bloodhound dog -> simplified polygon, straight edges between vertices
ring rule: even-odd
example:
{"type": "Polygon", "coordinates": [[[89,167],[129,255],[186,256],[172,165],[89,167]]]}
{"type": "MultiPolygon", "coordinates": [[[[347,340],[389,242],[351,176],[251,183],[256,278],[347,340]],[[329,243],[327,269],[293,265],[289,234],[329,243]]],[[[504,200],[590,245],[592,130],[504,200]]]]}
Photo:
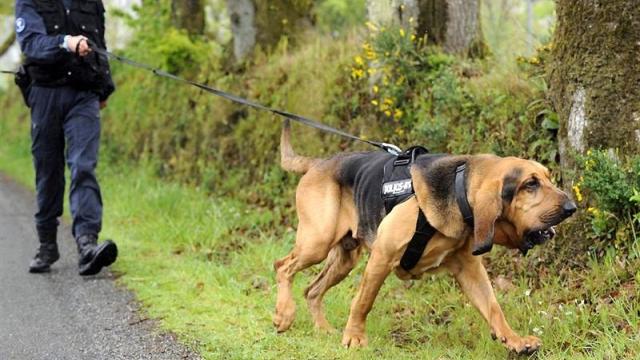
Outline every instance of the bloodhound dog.
{"type": "Polygon", "coordinates": [[[382,151],[372,152],[340,153],[328,159],[315,159],[296,155],[290,144],[290,127],[286,121],[281,138],[281,165],[286,170],[303,174],[296,191],[296,207],[299,220],[294,248],[288,255],[274,262],[278,291],[273,322],[278,332],[284,332],[291,326],[295,315],[295,304],[292,294],[292,281],[296,273],[310,266],[326,260],[325,266],[304,292],[309,309],[316,327],[325,330],[333,330],[324,315],[322,301],[326,292],[349,274],[366,248],[370,251],[370,257],[352,305],[341,343],[348,347],[366,346],[365,320],[385,279],[393,271],[400,279],[415,279],[427,272],[446,269],[455,277],[463,292],[488,323],[493,337],[500,340],[508,349],[520,353],[532,353],[541,346],[541,340],[533,336],[521,337],[511,329],[497,301],[479,254],[490,250],[493,243],[526,251],[556,234],[553,227],[574,213],[577,207],[565,193],[552,184],[548,169],[537,162],[518,158],[487,155],[440,156],[434,159],[422,154],[414,161],[410,170],[415,195],[396,206],[387,214],[382,201],[370,200],[380,198],[381,184],[374,184],[369,178],[381,179],[381,163],[393,156],[382,151]],[[414,234],[419,210],[423,211],[430,224],[437,230],[429,242],[416,266],[407,271],[400,266],[400,260],[414,234]],[[457,166],[466,165],[466,195],[473,214],[473,224],[466,224],[454,196],[454,180],[457,166]]]}

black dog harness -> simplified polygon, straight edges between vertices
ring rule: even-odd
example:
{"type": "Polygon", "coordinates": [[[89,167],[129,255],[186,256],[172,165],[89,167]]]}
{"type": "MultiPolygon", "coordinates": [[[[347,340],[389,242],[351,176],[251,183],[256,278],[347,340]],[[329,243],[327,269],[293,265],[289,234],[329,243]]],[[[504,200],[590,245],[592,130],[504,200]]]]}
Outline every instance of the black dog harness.
{"type": "MultiPolygon", "coordinates": [[[[397,205],[405,201],[414,195],[414,191],[410,171],[410,166],[418,156],[428,154],[428,150],[420,146],[415,146],[408,149],[387,162],[384,167],[384,173],[382,189],[382,196],[385,208],[387,214],[397,205]]],[[[415,232],[406,249],[400,261],[400,266],[406,271],[413,269],[421,258],[430,240],[437,231],[428,221],[423,211],[419,209],[415,232]]],[[[466,195],[466,185],[465,176],[466,164],[462,164],[456,168],[455,182],[454,186],[456,201],[461,211],[464,221],[473,228],[473,214],[466,195]]],[[[437,159],[443,155],[427,155],[437,159]]]]}

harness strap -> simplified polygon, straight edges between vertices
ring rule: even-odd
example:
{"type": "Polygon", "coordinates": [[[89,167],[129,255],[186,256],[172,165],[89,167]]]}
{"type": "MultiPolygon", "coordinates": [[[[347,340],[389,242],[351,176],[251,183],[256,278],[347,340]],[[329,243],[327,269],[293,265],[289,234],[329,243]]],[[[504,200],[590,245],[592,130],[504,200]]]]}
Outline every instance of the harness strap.
{"type": "Polygon", "coordinates": [[[474,226],[474,217],[467,197],[466,184],[465,180],[466,164],[462,164],[457,167],[456,170],[454,190],[455,192],[456,201],[461,212],[464,220],[467,225],[473,228],[474,226]]]}
{"type": "Polygon", "coordinates": [[[435,235],[436,230],[428,221],[422,210],[419,210],[416,227],[416,230],[405,251],[400,261],[400,265],[405,271],[409,271],[415,267],[422,256],[430,239],[435,235]]]}
{"type": "MultiPolygon", "coordinates": [[[[400,265],[405,271],[409,271],[415,267],[422,256],[430,240],[435,234],[437,230],[429,223],[422,210],[419,210],[415,234],[410,241],[400,261],[400,265]]],[[[474,224],[474,219],[472,210],[468,201],[466,187],[466,164],[462,164],[456,168],[456,172],[454,186],[456,201],[462,214],[464,220],[467,225],[473,228],[474,224]]]]}

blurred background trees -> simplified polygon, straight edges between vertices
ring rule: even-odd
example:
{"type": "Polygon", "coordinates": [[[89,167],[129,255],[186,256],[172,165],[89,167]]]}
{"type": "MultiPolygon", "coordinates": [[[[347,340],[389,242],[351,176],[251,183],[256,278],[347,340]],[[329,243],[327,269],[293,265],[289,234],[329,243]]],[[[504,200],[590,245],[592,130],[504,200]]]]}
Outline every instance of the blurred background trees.
{"type": "Polygon", "coordinates": [[[429,43],[440,45],[448,53],[465,55],[473,57],[482,57],[487,53],[487,49],[482,33],[480,10],[481,0],[368,0],[367,5],[369,20],[376,24],[383,25],[399,24],[415,33],[417,37],[421,38],[425,37],[429,43]]]}
{"type": "Polygon", "coordinates": [[[203,35],[205,28],[205,17],[204,0],[171,0],[171,19],[173,24],[176,28],[186,30],[187,33],[191,35],[203,35]]]}
{"type": "Polygon", "coordinates": [[[305,30],[313,26],[315,22],[312,12],[314,2],[310,0],[268,0],[228,0],[227,4],[233,36],[233,50],[235,59],[241,62],[251,53],[256,46],[260,46],[266,50],[273,48],[284,37],[293,42],[304,34],[305,30]]]}

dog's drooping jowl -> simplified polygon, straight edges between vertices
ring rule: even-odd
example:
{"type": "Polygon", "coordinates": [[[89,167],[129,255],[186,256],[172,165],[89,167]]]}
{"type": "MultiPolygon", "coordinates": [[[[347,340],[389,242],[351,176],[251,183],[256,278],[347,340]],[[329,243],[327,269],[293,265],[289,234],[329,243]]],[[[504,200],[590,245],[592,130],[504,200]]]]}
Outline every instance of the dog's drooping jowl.
{"type": "Polygon", "coordinates": [[[541,341],[533,336],[520,336],[510,328],[495,297],[489,278],[479,255],[490,250],[493,244],[520,249],[523,253],[554,236],[554,227],[573,214],[577,207],[565,193],[552,184],[548,170],[538,162],[512,157],[500,157],[492,155],[422,155],[417,157],[410,170],[415,195],[386,212],[381,196],[384,163],[394,156],[381,151],[372,152],[340,153],[328,159],[315,159],[296,155],[290,144],[290,127],[286,121],[281,138],[281,161],[283,169],[304,174],[299,183],[296,194],[296,207],[299,220],[294,250],[274,264],[278,291],[273,321],[277,331],[282,332],[290,328],[295,316],[295,304],[292,294],[292,282],[296,273],[312,265],[325,261],[324,268],[305,290],[305,297],[316,327],[331,331],[323,311],[322,299],[326,292],[349,274],[366,248],[371,252],[359,289],[353,301],[342,341],[343,345],[351,347],[366,346],[365,319],[385,279],[392,271],[402,279],[418,278],[425,273],[445,269],[454,276],[463,292],[488,322],[493,336],[509,349],[519,353],[532,353],[540,347],[541,341]],[[416,265],[407,271],[400,265],[400,261],[416,230],[416,221],[421,210],[436,231],[416,265]],[[465,222],[456,198],[455,189],[456,170],[465,164],[465,194],[473,215],[473,224],[465,222]]]}

